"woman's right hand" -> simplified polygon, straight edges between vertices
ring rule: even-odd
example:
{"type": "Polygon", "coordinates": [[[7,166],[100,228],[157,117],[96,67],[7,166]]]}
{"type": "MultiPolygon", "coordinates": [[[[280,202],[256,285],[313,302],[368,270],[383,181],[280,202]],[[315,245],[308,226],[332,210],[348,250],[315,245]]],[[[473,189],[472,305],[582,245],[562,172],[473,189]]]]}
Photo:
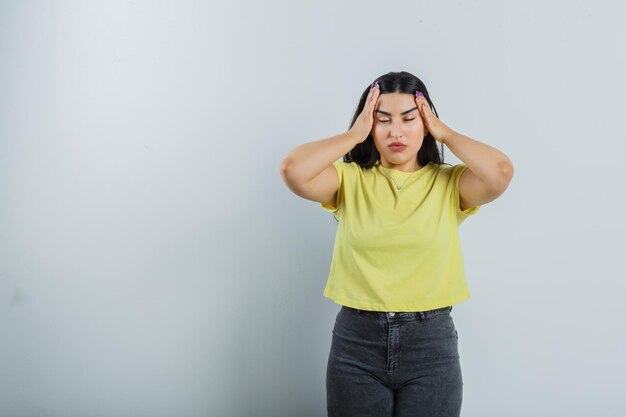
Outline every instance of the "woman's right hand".
{"type": "Polygon", "coordinates": [[[374,117],[373,112],[379,96],[379,86],[377,81],[374,86],[370,90],[368,94],[364,108],[349,131],[359,139],[359,143],[361,143],[367,139],[372,129],[374,117]]]}

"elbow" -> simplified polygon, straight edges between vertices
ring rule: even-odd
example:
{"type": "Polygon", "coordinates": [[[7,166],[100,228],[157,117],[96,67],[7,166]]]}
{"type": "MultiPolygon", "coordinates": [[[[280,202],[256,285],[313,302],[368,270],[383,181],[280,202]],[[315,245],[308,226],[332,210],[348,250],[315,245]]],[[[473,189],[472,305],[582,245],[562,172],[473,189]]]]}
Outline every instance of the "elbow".
{"type": "Polygon", "coordinates": [[[290,163],[290,159],[288,157],[284,157],[280,162],[279,166],[279,170],[281,173],[285,171],[288,167],[290,163]]]}
{"type": "Polygon", "coordinates": [[[512,163],[507,157],[507,160],[499,162],[498,165],[499,179],[495,188],[502,192],[507,188],[511,181],[513,177],[514,173],[514,168],[512,163]]]}
{"type": "Polygon", "coordinates": [[[293,177],[292,162],[290,158],[284,158],[280,163],[279,168],[279,172],[281,177],[285,184],[291,188],[293,185],[297,183],[297,179],[293,177]]]}
{"type": "Polygon", "coordinates": [[[499,163],[499,170],[501,174],[501,175],[508,183],[513,178],[514,172],[514,167],[511,161],[507,159],[506,161],[503,161],[499,163]]]}
{"type": "Polygon", "coordinates": [[[286,159],[282,159],[279,165],[279,173],[282,179],[285,183],[288,183],[288,167],[289,161],[286,159]]]}

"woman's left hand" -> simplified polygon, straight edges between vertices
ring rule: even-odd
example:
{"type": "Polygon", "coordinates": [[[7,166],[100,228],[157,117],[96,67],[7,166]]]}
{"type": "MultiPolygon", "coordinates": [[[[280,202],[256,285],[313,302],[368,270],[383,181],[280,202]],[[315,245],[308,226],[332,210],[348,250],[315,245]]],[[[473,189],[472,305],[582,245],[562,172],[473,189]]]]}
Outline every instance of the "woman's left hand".
{"type": "Polygon", "coordinates": [[[420,113],[420,115],[424,124],[425,133],[429,132],[438,142],[442,143],[452,130],[439,119],[432,112],[428,102],[421,92],[416,92],[415,101],[420,113]]]}

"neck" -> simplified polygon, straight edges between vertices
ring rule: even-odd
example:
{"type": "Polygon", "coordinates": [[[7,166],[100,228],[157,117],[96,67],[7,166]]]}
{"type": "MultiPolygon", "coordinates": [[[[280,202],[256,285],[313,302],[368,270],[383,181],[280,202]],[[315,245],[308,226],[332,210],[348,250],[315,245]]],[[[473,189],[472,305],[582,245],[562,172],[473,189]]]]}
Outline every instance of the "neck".
{"type": "Polygon", "coordinates": [[[381,159],[380,164],[380,165],[385,168],[397,170],[409,173],[418,170],[423,167],[421,167],[417,162],[418,161],[413,161],[413,163],[408,163],[403,165],[399,164],[394,165],[387,162],[385,160],[384,164],[382,160],[381,159]]]}

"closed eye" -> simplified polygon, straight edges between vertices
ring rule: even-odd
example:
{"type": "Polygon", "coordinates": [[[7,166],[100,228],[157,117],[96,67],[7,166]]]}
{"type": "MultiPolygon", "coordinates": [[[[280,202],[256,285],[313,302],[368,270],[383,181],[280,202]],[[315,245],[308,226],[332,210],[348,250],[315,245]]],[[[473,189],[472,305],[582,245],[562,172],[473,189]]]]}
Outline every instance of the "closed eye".
{"type": "MultiPolygon", "coordinates": [[[[380,123],[385,123],[390,122],[390,120],[379,120],[380,123]]],[[[403,119],[406,121],[411,121],[416,119],[414,118],[410,119],[403,119]]]]}

